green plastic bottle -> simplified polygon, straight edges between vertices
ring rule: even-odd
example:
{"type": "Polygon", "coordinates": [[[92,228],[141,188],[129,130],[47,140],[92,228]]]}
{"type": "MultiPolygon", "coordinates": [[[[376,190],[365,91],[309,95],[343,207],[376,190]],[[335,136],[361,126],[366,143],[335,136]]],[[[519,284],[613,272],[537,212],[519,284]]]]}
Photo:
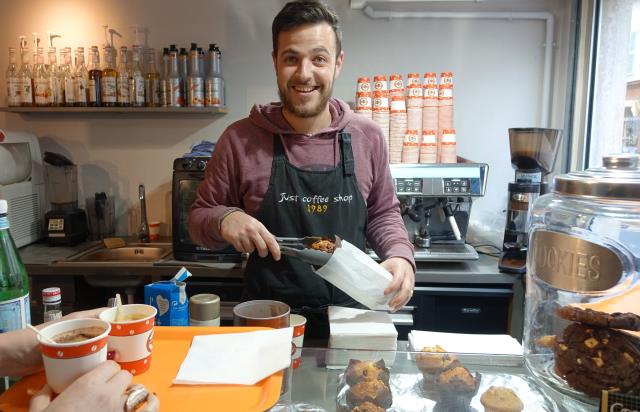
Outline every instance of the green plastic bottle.
{"type": "Polygon", "coordinates": [[[29,284],[28,275],[9,231],[8,210],[8,205],[6,200],[0,199],[0,333],[5,332],[22,329],[30,322],[29,289],[29,284]]]}

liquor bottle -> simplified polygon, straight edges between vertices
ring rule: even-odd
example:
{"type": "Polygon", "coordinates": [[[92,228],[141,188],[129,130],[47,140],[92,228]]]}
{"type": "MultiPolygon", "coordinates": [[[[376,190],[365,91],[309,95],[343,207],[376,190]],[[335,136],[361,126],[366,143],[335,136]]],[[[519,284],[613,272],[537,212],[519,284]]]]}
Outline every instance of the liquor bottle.
{"type": "Polygon", "coordinates": [[[75,73],[71,64],[71,48],[66,47],[61,50],[61,55],[60,76],[62,83],[64,100],[63,101],[63,106],[71,107],[75,105],[76,101],[75,97],[76,93],[75,86],[75,73]]]}
{"type": "Polygon", "coordinates": [[[21,100],[21,106],[34,106],[33,85],[33,75],[30,64],[29,55],[29,48],[25,46],[21,51],[21,66],[18,75],[21,100]]]}
{"type": "Polygon", "coordinates": [[[145,74],[145,100],[146,106],[153,107],[160,106],[160,75],[156,68],[155,57],[155,49],[150,47],[147,51],[147,70],[145,74]]]}
{"type": "Polygon", "coordinates": [[[127,47],[123,45],[120,49],[120,56],[117,73],[117,100],[118,106],[125,107],[130,106],[131,103],[129,86],[129,71],[128,67],[127,47]]]}
{"type": "Polygon", "coordinates": [[[25,268],[9,231],[8,210],[8,205],[6,200],[0,199],[0,333],[21,329],[25,327],[27,323],[31,323],[29,301],[29,279],[25,268]]]}
{"type": "Polygon", "coordinates": [[[168,106],[173,107],[180,107],[185,106],[185,99],[183,94],[182,96],[182,79],[178,69],[178,60],[177,51],[174,50],[169,52],[169,70],[167,75],[167,79],[169,100],[168,106]]]}
{"type": "Polygon", "coordinates": [[[178,69],[181,77],[182,91],[182,95],[185,102],[184,106],[187,106],[189,101],[188,92],[188,56],[186,48],[180,48],[179,59],[179,64],[178,69]]]}
{"type": "Polygon", "coordinates": [[[101,83],[102,71],[100,67],[99,51],[97,46],[92,46],[89,54],[90,63],[88,69],[88,106],[97,107],[101,106],[101,83]]]}
{"type": "Polygon", "coordinates": [[[34,92],[35,102],[35,106],[50,106],[50,96],[51,92],[50,83],[50,77],[48,71],[45,66],[44,61],[43,49],[39,47],[37,51],[36,64],[33,73],[34,92]]]}
{"type": "Polygon", "coordinates": [[[162,58],[162,68],[160,80],[160,100],[161,106],[166,107],[169,105],[170,100],[168,80],[169,66],[169,48],[164,48],[162,58]]]}
{"type": "Polygon", "coordinates": [[[209,53],[209,70],[205,82],[205,106],[211,106],[216,107],[225,106],[224,83],[221,66],[221,53],[218,47],[214,44],[210,44],[209,53]]]}
{"type": "Polygon", "coordinates": [[[80,107],[86,107],[88,104],[88,71],[85,65],[84,52],[84,47],[78,47],[76,54],[75,86],[75,106],[80,107]]]}
{"type": "Polygon", "coordinates": [[[140,46],[135,46],[134,44],[132,55],[132,63],[129,74],[129,86],[131,105],[137,107],[141,107],[145,105],[145,98],[144,77],[142,69],[140,65],[141,50],[140,46]]]}
{"type": "Polygon", "coordinates": [[[21,106],[20,91],[20,85],[18,71],[19,71],[18,67],[14,48],[10,47],[9,50],[9,64],[6,72],[7,92],[7,105],[11,107],[21,106]]]}
{"type": "Polygon", "coordinates": [[[50,287],[42,290],[43,314],[43,321],[46,322],[62,318],[61,301],[61,291],[59,287],[50,287]]]}
{"type": "Polygon", "coordinates": [[[190,52],[190,63],[188,80],[189,100],[188,105],[191,107],[204,107],[204,84],[203,79],[200,73],[199,57],[196,45],[193,42],[190,52]]]}
{"type": "Polygon", "coordinates": [[[112,107],[117,105],[117,72],[115,69],[115,57],[113,48],[110,45],[103,48],[104,62],[100,79],[101,83],[100,89],[101,93],[101,100],[102,106],[112,107]]]}
{"type": "Polygon", "coordinates": [[[64,74],[61,72],[60,67],[57,63],[56,48],[51,46],[48,51],[50,87],[51,91],[50,102],[50,106],[64,106],[64,74]]]}

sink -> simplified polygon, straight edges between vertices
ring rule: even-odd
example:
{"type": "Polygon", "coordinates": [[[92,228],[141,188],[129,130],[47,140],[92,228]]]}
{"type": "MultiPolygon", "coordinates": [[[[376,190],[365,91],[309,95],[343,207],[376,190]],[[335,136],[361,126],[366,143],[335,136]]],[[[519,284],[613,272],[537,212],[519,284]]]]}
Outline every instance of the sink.
{"type": "Polygon", "coordinates": [[[104,264],[111,265],[115,263],[137,264],[150,265],[169,256],[172,251],[172,245],[169,243],[127,243],[124,247],[109,249],[100,244],[87,250],[67,258],[64,263],[104,264]]]}

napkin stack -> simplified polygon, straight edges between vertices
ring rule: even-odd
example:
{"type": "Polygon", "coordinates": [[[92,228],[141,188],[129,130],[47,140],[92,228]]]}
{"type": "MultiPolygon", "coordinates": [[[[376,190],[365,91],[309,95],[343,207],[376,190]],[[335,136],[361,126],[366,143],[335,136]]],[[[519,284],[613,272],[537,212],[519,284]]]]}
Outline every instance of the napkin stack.
{"type": "Polygon", "coordinates": [[[372,361],[383,358],[388,365],[393,364],[397,347],[397,338],[398,334],[389,315],[385,312],[374,311],[332,306],[328,310],[330,328],[329,349],[350,349],[351,355],[345,352],[331,351],[332,355],[326,360],[329,365],[348,364],[348,356],[353,355],[353,350],[363,349],[368,351],[363,359],[359,353],[358,359],[363,360],[370,356],[372,361]],[[374,351],[392,351],[380,353],[374,351]]]}
{"type": "MultiPolygon", "coordinates": [[[[486,355],[498,355],[491,358],[492,364],[499,365],[517,365],[522,363],[523,359],[523,349],[521,344],[514,338],[508,335],[496,334],[467,334],[436,332],[412,330],[408,335],[409,347],[410,351],[421,351],[424,347],[428,346],[432,347],[438,345],[448,352],[462,354],[485,355],[478,358],[486,358],[486,355]]],[[[473,356],[465,356],[465,359],[469,358],[473,358],[473,356]]]]}

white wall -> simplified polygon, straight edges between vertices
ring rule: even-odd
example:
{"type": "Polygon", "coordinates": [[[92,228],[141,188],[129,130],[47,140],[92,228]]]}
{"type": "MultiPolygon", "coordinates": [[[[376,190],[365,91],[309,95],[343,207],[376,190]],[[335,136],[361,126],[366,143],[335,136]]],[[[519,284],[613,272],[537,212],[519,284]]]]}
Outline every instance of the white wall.
{"type": "MultiPolygon", "coordinates": [[[[272,69],[270,28],[272,19],[285,2],[281,0],[191,0],[180,2],[165,0],[113,0],[109,2],[90,0],[25,0],[18,2],[3,0],[0,17],[0,68],[8,64],[7,47],[17,45],[17,35],[50,29],[63,35],[57,46],[88,46],[103,43],[102,24],[109,24],[125,34],[124,43],[130,45],[134,38],[129,25],[136,23],[150,28],[148,44],[158,49],[173,42],[185,47],[191,40],[203,45],[213,42],[221,44],[229,107],[228,115],[210,118],[74,115],[21,116],[14,114],[0,114],[0,128],[29,131],[40,137],[43,150],[55,150],[69,155],[80,167],[80,195],[92,196],[95,191],[106,191],[117,196],[118,232],[133,232],[137,221],[137,184],[145,182],[149,199],[147,206],[149,218],[170,223],[171,160],[188,151],[191,144],[202,139],[216,139],[228,124],[245,116],[253,103],[277,100],[275,77],[272,69]]],[[[495,219],[499,227],[503,224],[501,212],[506,207],[506,187],[514,175],[509,162],[508,127],[538,126],[541,103],[544,26],[543,21],[497,20],[435,20],[431,19],[371,20],[359,10],[350,10],[348,0],[330,1],[342,18],[346,59],[343,71],[335,86],[335,96],[353,101],[356,77],[364,75],[452,70],[455,83],[455,118],[460,154],[475,161],[490,163],[488,195],[476,203],[472,218],[495,219]]],[[[487,0],[483,2],[450,6],[449,9],[480,11],[550,11],[556,16],[556,46],[554,51],[553,102],[550,127],[562,127],[564,123],[565,90],[569,23],[569,1],[539,0],[487,0]]],[[[414,7],[435,7],[428,3],[414,7]]],[[[0,83],[5,84],[2,70],[0,83]]],[[[4,102],[4,87],[0,101],[4,102]]]]}

